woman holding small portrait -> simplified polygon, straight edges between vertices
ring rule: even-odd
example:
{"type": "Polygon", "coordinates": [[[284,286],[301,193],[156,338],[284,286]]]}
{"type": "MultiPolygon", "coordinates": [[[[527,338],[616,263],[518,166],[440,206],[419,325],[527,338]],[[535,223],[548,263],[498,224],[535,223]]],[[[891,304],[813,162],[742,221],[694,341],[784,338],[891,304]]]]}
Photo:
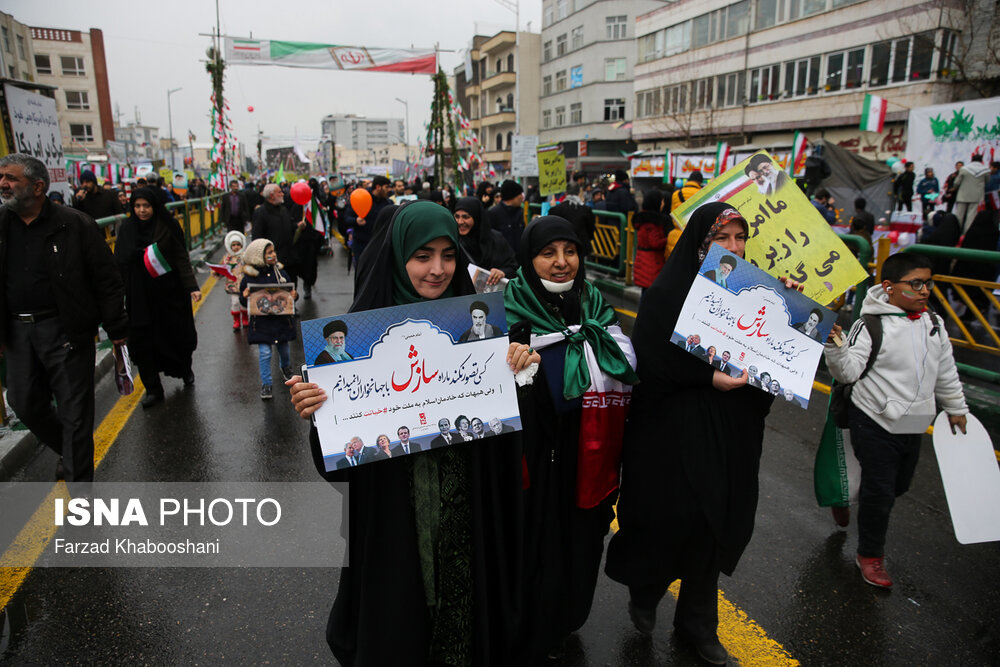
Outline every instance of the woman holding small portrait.
{"type": "Polygon", "coordinates": [[[484,269],[490,274],[486,281],[488,287],[497,285],[502,278],[513,278],[517,269],[517,261],[512,249],[499,231],[493,230],[479,200],[474,197],[465,197],[459,199],[455,207],[454,215],[459,229],[461,250],[469,263],[484,269]]]}

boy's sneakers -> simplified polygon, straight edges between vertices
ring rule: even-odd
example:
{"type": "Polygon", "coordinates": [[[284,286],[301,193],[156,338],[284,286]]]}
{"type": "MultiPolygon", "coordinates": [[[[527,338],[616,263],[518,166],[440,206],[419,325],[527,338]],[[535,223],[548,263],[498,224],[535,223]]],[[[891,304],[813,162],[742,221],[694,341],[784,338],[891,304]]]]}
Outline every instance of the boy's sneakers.
{"type": "Polygon", "coordinates": [[[891,588],[893,584],[884,567],[884,559],[879,557],[865,557],[858,555],[856,558],[856,563],[861,571],[862,578],[867,583],[874,586],[887,589],[891,588]]]}
{"type": "Polygon", "coordinates": [[[282,367],[281,372],[285,381],[290,380],[293,375],[293,371],[291,367],[282,367]]]}
{"type": "Polygon", "coordinates": [[[260,393],[260,398],[263,400],[268,400],[273,398],[272,389],[272,385],[265,384],[267,385],[262,385],[260,393]]]}

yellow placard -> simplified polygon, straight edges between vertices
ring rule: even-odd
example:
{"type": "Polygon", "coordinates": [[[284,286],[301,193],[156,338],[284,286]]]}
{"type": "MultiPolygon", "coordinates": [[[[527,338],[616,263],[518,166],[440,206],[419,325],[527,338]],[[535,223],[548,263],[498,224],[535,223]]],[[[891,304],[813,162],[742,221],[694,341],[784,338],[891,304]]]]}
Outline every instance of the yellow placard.
{"type": "Polygon", "coordinates": [[[537,156],[539,168],[539,195],[544,196],[565,192],[567,184],[565,156],[561,144],[539,145],[537,151],[537,156]]]}
{"type": "Polygon", "coordinates": [[[703,204],[723,200],[738,210],[748,222],[750,228],[744,258],[776,278],[789,277],[805,285],[803,294],[824,305],[867,277],[867,273],[843,242],[791,178],[767,152],[759,151],[716,178],[670,213],[683,229],[692,212],[703,204]]]}
{"type": "Polygon", "coordinates": [[[164,167],[159,168],[158,172],[160,177],[162,178],[166,186],[170,187],[173,182],[173,170],[169,167],[164,166],[164,167]]]}

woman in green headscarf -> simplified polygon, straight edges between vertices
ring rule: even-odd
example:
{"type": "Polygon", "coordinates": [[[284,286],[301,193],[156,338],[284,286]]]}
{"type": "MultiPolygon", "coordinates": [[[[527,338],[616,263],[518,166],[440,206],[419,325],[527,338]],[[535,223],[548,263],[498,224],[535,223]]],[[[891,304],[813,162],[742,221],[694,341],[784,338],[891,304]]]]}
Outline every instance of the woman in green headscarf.
{"type": "MultiPolygon", "coordinates": [[[[317,469],[328,481],[349,481],[349,567],[344,568],[327,628],[327,639],[337,660],[344,665],[512,665],[517,615],[518,511],[522,484],[520,446],[513,437],[498,438],[494,447],[461,444],[332,473],[325,471],[316,428],[310,429],[310,440],[317,469]]],[[[377,230],[358,270],[366,271],[351,311],[367,310],[475,293],[460,251],[457,225],[447,209],[427,201],[402,205],[386,225],[377,230]]],[[[293,403],[303,418],[309,418],[327,397],[319,388],[296,377],[289,382],[293,403]]]]}
{"type": "Polygon", "coordinates": [[[524,556],[524,597],[533,601],[523,609],[525,664],[535,664],[546,656],[557,657],[564,639],[583,625],[589,615],[606,536],[612,519],[617,492],[624,420],[631,385],[636,381],[634,355],[628,338],[621,332],[614,312],[595,287],[584,279],[583,244],[573,224],[557,215],[537,218],[523,231],[519,248],[520,268],[505,290],[505,306],[512,339],[530,329],[529,350],[538,366],[521,373],[519,383],[534,371],[534,376],[518,390],[526,471],[524,556]]]}

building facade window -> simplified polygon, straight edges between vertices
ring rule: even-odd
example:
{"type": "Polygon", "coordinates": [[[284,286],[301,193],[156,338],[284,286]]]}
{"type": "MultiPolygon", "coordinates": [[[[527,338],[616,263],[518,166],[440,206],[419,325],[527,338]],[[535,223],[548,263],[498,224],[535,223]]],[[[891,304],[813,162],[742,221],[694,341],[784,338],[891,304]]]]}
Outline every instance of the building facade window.
{"type": "Polygon", "coordinates": [[[626,58],[610,58],[605,60],[605,81],[624,81],[626,78],[626,58]]]}
{"type": "Polygon", "coordinates": [[[572,103],[570,106],[570,121],[569,121],[571,125],[577,125],[582,123],[582,103],[572,103]]]}
{"type": "Polygon", "coordinates": [[[36,54],[34,57],[36,70],[38,74],[52,74],[51,60],[49,55],[36,54]]]}
{"type": "Polygon", "coordinates": [[[506,106],[505,111],[514,111],[514,98],[513,93],[508,93],[506,100],[506,106]]]}
{"type": "Polygon", "coordinates": [[[552,75],[547,75],[543,77],[542,94],[545,95],[550,95],[552,92],[552,75]]]}
{"type": "Polygon", "coordinates": [[[786,62],[784,68],[784,88],[786,97],[797,97],[807,95],[814,95],[818,93],[819,85],[820,57],[815,56],[810,58],[786,62]]]}
{"type": "Polygon", "coordinates": [[[502,58],[497,58],[496,61],[496,68],[495,73],[499,74],[503,71],[502,64],[502,58]]]}
{"type": "Polygon", "coordinates": [[[689,83],[685,83],[663,88],[663,110],[666,115],[674,115],[687,113],[688,107],[688,99],[689,83]]]}
{"type": "Polygon", "coordinates": [[[556,55],[557,57],[565,55],[567,52],[567,34],[563,34],[556,37],[556,55]]]}
{"type": "Polygon", "coordinates": [[[543,49],[543,62],[547,62],[552,59],[552,40],[544,42],[543,49]]]}
{"type": "Polygon", "coordinates": [[[555,126],[560,127],[564,126],[566,118],[565,115],[566,108],[564,106],[560,106],[555,108],[555,126]]]}
{"type": "Polygon", "coordinates": [[[606,98],[604,101],[604,121],[611,121],[624,120],[625,116],[625,98],[606,98]]]}
{"type": "Polygon", "coordinates": [[[606,17],[606,39],[612,40],[627,39],[627,26],[628,16],[619,16],[612,16],[606,17]]]}
{"type": "Polygon", "coordinates": [[[637,94],[636,107],[636,118],[649,118],[661,115],[660,108],[661,90],[659,88],[651,90],[642,91],[637,94]]]}
{"type": "Polygon", "coordinates": [[[696,48],[745,34],[748,30],[749,24],[749,0],[744,0],[735,4],[704,14],[693,19],[691,48],[696,48]]]}
{"type": "Polygon", "coordinates": [[[551,128],[552,118],[552,114],[551,110],[542,110],[542,125],[543,129],[547,129],[551,128]]]}
{"type": "Polygon", "coordinates": [[[497,133],[496,138],[496,151],[503,151],[503,133],[497,133]]]}
{"type": "Polygon", "coordinates": [[[556,72],[555,77],[555,86],[556,92],[560,92],[566,90],[567,86],[567,70],[561,70],[556,72]]]}
{"type": "Polygon", "coordinates": [[[579,26],[571,30],[571,48],[575,50],[583,47],[583,26],[579,26]]]}
{"type": "Polygon", "coordinates": [[[863,82],[863,76],[865,47],[842,52],[827,54],[826,69],[826,77],[825,92],[833,92],[841,90],[858,88],[863,82]]]}
{"type": "Polygon", "coordinates": [[[713,77],[708,77],[693,82],[693,88],[691,104],[692,110],[704,110],[712,108],[713,90],[713,77]]]}
{"type": "Polygon", "coordinates": [[[749,102],[752,103],[779,99],[781,90],[780,85],[780,79],[781,65],[772,65],[751,70],[750,75],[750,83],[749,102]]]}
{"type": "Polygon", "coordinates": [[[568,15],[568,0],[556,0],[556,16],[557,20],[565,19],[568,15]]]}
{"type": "Polygon", "coordinates": [[[717,76],[718,89],[717,102],[718,106],[723,107],[742,106],[745,102],[745,72],[742,71],[734,73],[717,76]]]}
{"type": "Polygon", "coordinates": [[[507,55],[507,72],[515,72],[515,62],[513,53],[507,55]]]}
{"type": "Polygon", "coordinates": [[[512,132],[508,132],[506,136],[506,151],[510,151],[512,147],[512,138],[513,134],[512,132]]]}
{"type": "Polygon", "coordinates": [[[84,143],[94,142],[94,137],[92,127],[90,124],[70,124],[70,132],[72,140],[84,143]]]}
{"type": "Polygon", "coordinates": [[[954,67],[954,56],[958,41],[958,36],[956,32],[945,30],[942,36],[942,43],[940,51],[938,69],[938,76],[945,77],[949,76],[953,73],[954,67]]]}
{"type": "Polygon", "coordinates": [[[554,20],[554,8],[553,3],[550,2],[544,6],[543,11],[543,26],[548,26],[552,24],[554,20]]]}
{"type": "Polygon", "coordinates": [[[934,32],[927,32],[894,40],[878,43],[872,46],[871,69],[868,85],[877,86],[902,82],[928,79],[931,71],[934,49],[934,32]]]}
{"type": "Polygon", "coordinates": [[[78,110],[86,110],[90,109],[88,91],[65,91],[67,109],[78,110]]]}
{"type": "Polygon", "coordinates": [[[86,76],[83,59],[84,58],[71,56],[60,56],[62,74],[68,76],[86,76]]]}
{"type": "Polygon", "coordinates": [[[9,29],[5,26],[0,26],[0,34],[2,34],[2,41],[4,50],[9,53],[13,53],[10,40],[10,34],[9,29]]]}
{"type": "Polygon", "coordinates": [[[18,54],[21,59],[27,59],[24,39],[22,35],[16,35],[16,39],[18,54]]]}

